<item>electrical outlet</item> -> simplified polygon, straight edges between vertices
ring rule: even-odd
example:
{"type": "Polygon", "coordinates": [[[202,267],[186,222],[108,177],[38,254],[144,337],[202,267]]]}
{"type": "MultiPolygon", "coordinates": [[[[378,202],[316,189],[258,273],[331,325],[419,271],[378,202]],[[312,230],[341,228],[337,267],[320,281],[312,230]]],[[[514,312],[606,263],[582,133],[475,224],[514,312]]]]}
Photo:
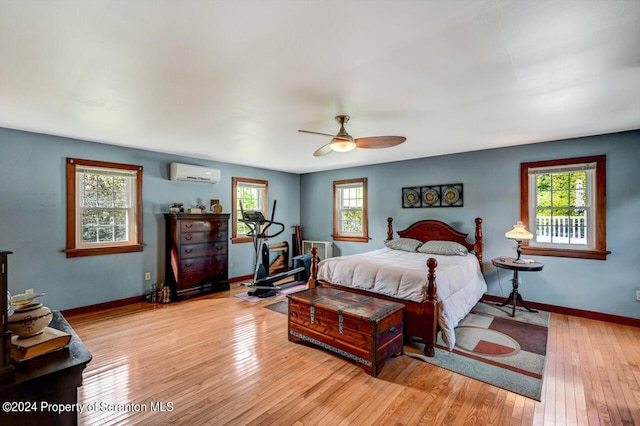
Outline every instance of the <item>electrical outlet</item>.
{"type": "Polygon", "coordinates": [[[232,260],[229,260],[228,264],[229,268],[233,267],[234,264],[232,260]]]}
{"type": "Polygon", "coordinates": [[[146,272],[144,277],[146,281],[147,280],[151,280],[151,274],[150,272],[146,272]]]}
{"type": "Polygon", "coordinates": [[[640,301],[640,290],[637,290],[636,293],[636,300],[639,301],[640,301]]]}

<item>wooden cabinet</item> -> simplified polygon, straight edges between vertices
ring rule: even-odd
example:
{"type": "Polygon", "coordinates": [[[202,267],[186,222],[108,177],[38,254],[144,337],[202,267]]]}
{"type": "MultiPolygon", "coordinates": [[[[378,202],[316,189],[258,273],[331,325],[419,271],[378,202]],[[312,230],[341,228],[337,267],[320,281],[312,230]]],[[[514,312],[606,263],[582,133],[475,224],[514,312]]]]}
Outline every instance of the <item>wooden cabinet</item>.
{"type": "MultiPolygon", "coordinates": [[[[65,348],[17,363],[12,377],[0,382],[0,400],[5,404],[0,412],[0,424],[5,425],[37,426],[44,425],[78,425],[78,410],[71,407],[77,407],[78,399],[78,389],[82,384],[84,370],[93,357],[73,329],[59,311],[52,311],[52,320],[49,326],[72,335],[69,343],[65,348]],[[67,411],[56,412],[53,407],[67,407],[67,411]]],[[[100,402],[89,400],[88,402],[100,402]]]]}
{"type": "Polygon", "coordinates": [[[229,290],[228,271],[228,214],[165,214],[166,228],[166,243],[165,276],[166,284],[170,286],[172,300],[179,300],[203,293],[229,290]]]}
{"type": "Polygon", "coordinates": [[[0,381],[5,377],[9,376],[14,371],[10,361],[10,356],[11,334],[8,330],[8,316],[7,318],[9,301],[7,293],[8,287],[8,281],[7,276],[8,272],[7,257],[13,252],[0,250],[0,381]]]}

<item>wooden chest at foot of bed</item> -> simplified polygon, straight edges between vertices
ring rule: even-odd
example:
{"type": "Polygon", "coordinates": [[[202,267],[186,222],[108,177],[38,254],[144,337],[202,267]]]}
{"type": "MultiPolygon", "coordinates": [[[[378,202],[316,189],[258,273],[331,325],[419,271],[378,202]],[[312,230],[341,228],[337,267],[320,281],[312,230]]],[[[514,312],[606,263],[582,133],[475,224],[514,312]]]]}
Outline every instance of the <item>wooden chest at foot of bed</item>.
{"type": "Polygon", "coordinates": [[[353,360],[372,376],[376,377],[389,357],[402,354],[403,342],[403,304],[338,290],[318,287],[288,295],[288,339],[293,342],[305,341],[336,353],[353,360]]]}

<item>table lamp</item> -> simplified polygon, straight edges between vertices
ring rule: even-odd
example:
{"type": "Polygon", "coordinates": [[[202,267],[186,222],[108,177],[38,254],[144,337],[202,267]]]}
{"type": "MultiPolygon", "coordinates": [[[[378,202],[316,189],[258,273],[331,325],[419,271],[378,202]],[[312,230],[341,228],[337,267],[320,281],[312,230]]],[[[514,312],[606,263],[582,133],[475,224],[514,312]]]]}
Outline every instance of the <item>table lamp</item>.
{"type": "Polygon", "coordinates": [[[505,237],[509,239],[517,241],[517,258],[513,263],[526,263],[520,259],[522,250],[521,249],[521,245],[522,241],[531,239],[535,236],[529,232],[525,228],[522,221],[518,221],[511,230],[505,233],[505,237]]]}

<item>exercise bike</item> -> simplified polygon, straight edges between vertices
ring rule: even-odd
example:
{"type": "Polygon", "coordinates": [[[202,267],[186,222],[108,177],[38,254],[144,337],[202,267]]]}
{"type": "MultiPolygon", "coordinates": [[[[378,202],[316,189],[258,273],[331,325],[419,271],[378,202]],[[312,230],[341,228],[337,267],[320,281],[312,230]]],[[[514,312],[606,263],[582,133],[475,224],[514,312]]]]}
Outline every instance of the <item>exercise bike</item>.
{"type": "Polygon", "coordinates": [[[285,229],[285,225],[280,222],[274,221],[276,205],[275,199],[270,219],[266,219],[261,211],[257,210],[244,211],[241,204],[240,207],[242,218],[239,220],[244,223],[250,230],[246,235],[252,237],[255,254],[255,265],[253,282],[247,295],[263,298],[271,297],[276,295],[276,291],[300,284],[299,278],[306,271],[306,267],[299,267],[286,271],[271,275],[269,275],[269,249],[267,244],[263,242],[267,235],[267,230],[273,225],[280,228],[274,233],[268,236],[272,238],[281,234],[285,229]],[[295,275],[296,277],[295,281],[276,285],[277,282],[295,275]]]}

